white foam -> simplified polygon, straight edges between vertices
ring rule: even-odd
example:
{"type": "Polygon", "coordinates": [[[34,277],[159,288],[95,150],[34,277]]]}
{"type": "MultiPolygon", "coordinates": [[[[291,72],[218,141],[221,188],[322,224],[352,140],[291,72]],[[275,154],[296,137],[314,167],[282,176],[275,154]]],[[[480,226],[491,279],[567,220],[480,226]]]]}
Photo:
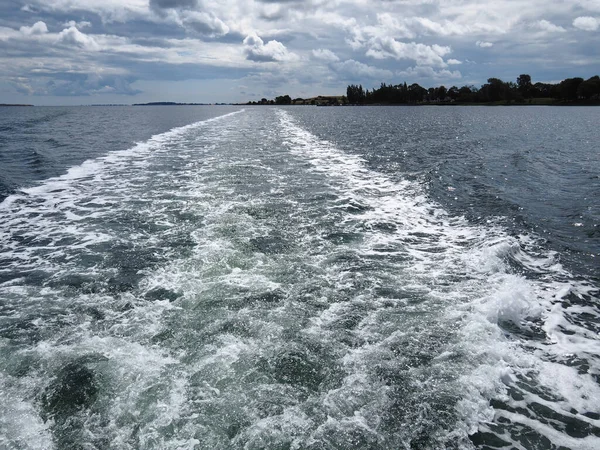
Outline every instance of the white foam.
{"type": "MultiPolygon", "coordinates": [[[[167,300],[146,301],[126,292],[114,295],[79,293],[76,297],[60,284],[63,277],[75,276],[94,281],[113,276],[115,267],[102,267],[102,259],[110,257],[113,246],[149,245],[178,231],[169,220],[160,201],[152,201],[151,195],[159,197],[168,193],[150,190],[152,178],[151,164],[155,159],[170,159],[171,146],[196,141],[200,129],[214,127],[205,133],[211,146],[218,138],[222,126],[228,126],[224,119],[241,111],[170,130],[126,150],[113,152],[70,169],[62,176],[50,179],[7,198],[0,206],[0,258],[4,259],[1,273],[10,274],[25,271],[39,272],[45,284],[60,283],[56,288],[37,284],[21,276],[0,284],[3,307],[10,307],[11,319],[23,324],[25,330],[38,330],[42,340],[20,351],[12,347],[2,348],[17,360],[33,356],[40,367],[25,378],[8,376],[1,381],[0,395],[6,396],[2,401],[0,446],[53,449],[51,431],[53,422],[42,423],[35,397],[51,381],[64,365],[75,358],[96,355],[105,359],[95,368],[100,380],[110,381],[120,398],[98,400],[109,404],[104,424],[96,414],[88,418],[86,436],[91,439],[101,429],[117,448],[134,448],[125,434],[133,432],[134,423],[131,428],[118,421],[135,414],[148,389],[165,382],[165,373],[178,364],[180,355],[151,344],[152,338],[163,330],[162,319],[180,308],[167,300]],[[155,226],[160,231],[153,235],[142,229],[125,228],[113,219],[131,213],[155,226]],[[103,318],[97,322],[85,312],[94,308],[103,318]],[[95,258],[92,267],[80,264],[86,258],[95,258]],[[111,229],[111,219],[117,229],[111,229]]],[[[147,428],[164,426],[176,417],[185,399],[185,378],[168,378],[170,397],[158,408],[161,412],[147,428]]],[[[174,440],[178,446],[193,445],[196,440],[174,440]]],[[[181,201],[175,191],[167,206],[181,201]]],[[[197,154],[202,149],[191,146],[188,151],[197,154]]],[[[180,197],[189,196],[185,189],[180,197]]]]}
{"type": "MultiPolygon", "coordinates": [[[[507,385],[514,385],[516,374],[529,374],[542,386],[560,393],[566,401],[552,406],[564,413],[577,405],[588,412],[591,405],[583,399],[598,398],[597,387],[592,381],[589,374],[579,375],[577,371],[552,360],[555,355],[570,352],[587,357],[594,373],[600,373],[598,336],[581,326],[574,326],[568,318],[580,308],[566,310],[558,300],[571,291],[588,292],[590,288],[575,281],[557,261],[556,255],[551,252],[531,254],[526,250],[533,247],[529,236],[512,237],[491,221],[487,227],[473,226],[461,217],[451,217],[422,193],[419,186],[405,181],[393,183],[382,174],[368,170],[362,158],[342,152],[326,141],[320,139],[295,124],[288,112],[279,111],[280,121],[289,136],[287,144],[291,152],[308,158],[316,172],[328,175],[351,204],[367,205],[369,209],[348,215],[346,221],[366,224],[367,235],[360,253],[371,256],[379,248],[403,249],[392,254],[405,252],[411,257],[408,265],[399,264],[396,269],[431,289],[425,298],[437,298],[445,319],[459,327],[460,341],[446,349],[442,355],[468,352],[472,365],[461,368],[466,372],[461,378],[466,397],[456,406],[465,423],[464,433],[471,434],[477,431],[478,425],[493,420],[495,412],[488,403],[491,398],[508,399],[505,393],[507,385]],[[544,331],[548,339],[544,342],[526,341],[505,331],[502,323],[510,323],[520,329],[544,331]],[[536,281],[511,272],[507,258],[514,258],[524,267],[543,276],[536,281]],[[368,233],[369,225],[383,222],[395,225],[393,233],[368,233]],[[449,284],[435,282],[447,278],[455,280],[449,284]],[[573,389],[564,387],[570,377],[573,389]],[[556,379],[562,380],[562,388],[558,388],[556,379]],[[537,353],[531,354],[530,347],[537,348],[537,353]],[[558,279],[570,279],[566,284],[558,279]]],[[[383,341],[370,346],[364,346],[346,356],[348,362],[352,360],[368,365],[381,358],[373,355],[385,348],[383,341]]],[[[600,446],[600,439],[593,437],[579,440],[535,426],[557,445],[569,445],[573,448],[581,448],[573,443],[600,446]]],[[[314,324],[318,328],[325,326],[337,312],[331,306],[314,324]]],[[[371,330],[366,339],[375,338],[371,330]]]]}
{"type": "MultiPolygon", "coordinates": [[[[296,125],[288,113],[278,112],[280,127],[271,127],[269,109],[262,115],[246,115],[168,138],[162,135],[125,155],[113,154],[71,175],[54,187],[62,192],[38,191],[30,195],[42,203],[8,208],[9,224],[54,240],[40,243],[36,252],[54,251],[48,263],[46,254],[27,254],[17,241],[12,243],[11,254],[29,265],[53,272],[57,279],[78,267],[68,259],[88,255],[109,255],[113,250],[143,243],[163,259],[137,272],[141,279],[133,291],[113,294],[84,294],[69,299],[61,290],[21,289],[17,280],[0,285],[1,293],[28,299],[21,304],[35,312],[40,303],[73,311],[94,305],[106,316],[96,322],[85,314],[67,314],[69,321],[33,349],[53,374],[70,358],[94,354],[105,356],[97,371],[114,390],[114,395],[104,399],[103,419],[88,418],[86,436],[101,435],[117,448],[185,448],[200,444],[208,448],[331,445],[367,445],[403,448],[437,417],[435,407],[445,407],[445,395],[462,395],[456,406],[459,423],[437,423],[435,443],[455,439],[469,449],[468,435],[497,417],[489,402],[491,398],[512,402],[505,392],[522,376],[558,393],[562,399],[544,404],[563,413],[571,406],[588,412],[598,394],[591,377],[551,361],[554,352],[592,350],[591,337],[571,323],[559,299],[584,292],[557,263],[552,254],[534,255],[527,252],[528,239],[511,237],[498,225],[472,226],[462,217],[453,217],[429,199],[418,183],[396,182],[368,168],[365,160],[343,152],[296,125]],[[305,359],[325,380],[323,386],[284,381],[281,354],[305,359]],[[281,252],[262,251],[251,242],[276,232],[291,244],[281,252]],[[134,213],[141,226],[109,231],[114,214],[134,213]],[[394,432],[386,435],[385,415],[397,407],[407,407],[394,432]],[[262,211],[283,200],[290,213],[276,219],[247,212],[262,211]],[[510,270],[511,258],[526,265],[542,278],[534,281],[510,270]],[[540,329],[552,338],[538,343],[520,338],[518,334],[540,329]],[[181,236],[189,241],[183,254],[161,243],[181,236]],[[313,204],[293,195],[304,188],[309,195],[324,194],[327,200],[313,204]],[[239,173],[253,174],[255,192],[239,188],[239,173]],[[394,405],[394,389],[405,388],[406,405],[394,405]],[[154,167],[177,166],[178,176],[170,179],[154,167]],[[173,300],[146,298],[161,289],[173,300]],[[326,234],[333,230],[349,240],[338,243],[326,234]],[[575,334],[567,337],[561,330],[568,326],[575,334]],[[65,236],[75,237],[74,243],[61,243],[65,236]],[[53,224],[56,211],[65,215],[53,224]],[[572,387],[556,385],[571,379],[572,387]],[[260,134],[250,140],[248,129],[260,134]]],[[[94,276],[112,276],[110,269],[93,266],[94,276]]],[[[573,444],[555,433],[551,440],[573,444]]],[[[582,306],[573,306],[571,313],[588,311],[582,306]]],[[[541,400],[531,394],[522,404],[541,400]]]]}
{"type": "Polygon", "coordinates": [[[49,424],[43,422],[38,413],[31,402],[23,398],[24,394],[33,395],[31,387],[27,380],[21,380],[16,386],[13,381],[8,379],[0,372],[0,448],[10,449],[15,448],[23,448],[45,450],[53,447],[49,424]]]}

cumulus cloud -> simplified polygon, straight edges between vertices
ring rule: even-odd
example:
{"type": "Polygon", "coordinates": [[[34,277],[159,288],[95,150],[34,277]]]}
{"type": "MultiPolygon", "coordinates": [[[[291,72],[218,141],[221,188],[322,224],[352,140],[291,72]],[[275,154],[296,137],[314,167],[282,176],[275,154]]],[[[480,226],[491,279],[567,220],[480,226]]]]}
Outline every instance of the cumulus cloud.
{"type": "Polygon", "coordinates": [[[93,51],[101,49],[99,45],[94,38],[81,32],[75,26],[71,26],[65,29],[58,34],[57,41],[64,44],[76,46],[86,50],[91,50],[93,51]]]}
{"type": "Polygon", "coordinates": [[[297,10],[304,12],[309,12],[314,11],[325,5],[332,6],[338,2],[335,0],[256,0],[256,2],[268,5],[276,4],[285,5],[285,7],[297,10]]]}
{"type": "Polygon", "coordinates": [[[600,44],[600,4],[598,0],[573,0],[569,2],[550,2],[543,0],[496,2],[469,0],[382,0],[376,4],[362,0],[105,0],[15,0],[19,6],[4,9],[0,31],[0,85],[11,77],[18,92],[42,92],[40,85],[16,78],[45,73],[57,83],[49,92],[126,92],[116,80],[101,80],[97,83],[81,78],[67,82],[55,73],[94,73],[98,68],[143,82],[153,79],[156,87],[164,80],[246,77],[257,74],[248,91],[261,92],[277,78],[291,95],[294,89],[315,94],[338,91],[347,82],[373,82],[393,80],[401,69],[404,76],[439,81],[458,78],[460,74],[471,83],[483,82],[491,75],[508,77],[528,70],[537,81],[555,80],[597,72],[600,66],[594,51],[600,44]],[[488,73],[491,55],[502,62],[501,73],[488,73]],[[586,33],[585,39],[567,39],[568,32],[586,33]]]}
{"type": "Polygon", "coordinates": [[[559,26],[556,25],[544,19],[538,21],[531,24],[531,28],[541,30],[539,31],[552,32],[566,32],[566,31],[563,27],[559,26]]]}
{"type": "Polygon", "coordinates": [[[157,9],[192,9],[197,6],[197,0],[150,0],[149,3],[150,7],[157,9]]]}
{"type": "Polygon", "coordinates": [[[27,36],[34,35],[38,35],[48,33],[48,29],[46,23],[42,21],[37,21],[34,25],[30,26],[24,26],[20,27],[20,32],[25,35],[27,36]]]}
{"type": "Polygon", "coordinates": [[[597,19],[593,17],[587,16],[583,16],[581,17],[577,17],[573,22],[573,26],[579,29],[586,31],[596,31],[599,27],[599,23],[597,19]]]}
{"type": "Polygon", "coordinates": [[[454,80],[462,78],[462,74],[458,71],[452,71],[445,69],[437,71],[431,67],[421,66],[417,66],[415,67],[411,67],[403,71],[399,71],[397,74],[401,76],[418,79],[423,78],[439,80],[454,80]]]}
{"type": "Polygon", "coordinates": [[[229,32],[229,28],[223,21],[216,17],[205,12],[189,12],[183,17],[182,22],[186,27],[201,35],[212,37],[225,35],[229,32]]]}
{"type": "Polygon", "coordinates": [[[378,13],[377,17],[379,28],[392,35],[396,37],[412,39],[416,37],[416,35],[412,30],[408,28],[405,22],[401,22],[396,16],[389,13],[378,13]]]}
{"type": "Polygon", "coordinates": [[[447,65],[443,60],[443,56],[451,52],[451,48],[447,46],[433,45],[428,45],[412,42],[411,43],[399,42],[392,38],[382,38],[374,41],[372,47],[367,51],[366,55],[378,59],[394,58],[398,60],[402,59],[413,60],[419,65],[426,65],[444,67],[447,65]]]}
{"type": "Polygon", "coordinates": [[[574,0],[574,2],[583,8],[589,10],[589,11],[600,12],[600,2],[597,1],[599,0],[574,0]]]}
{"type": "Polygon", "coordinates": [[[288,51],[288,49],[280,42],[276,40],[269,41],[265,44],[263,40],[255,33],[251,33],[243,41],[245,54],[247,59],[256,62],[273,62],[292,61],[298,59],[297,55],[288,51]]]}
{"type": "Polygon", "coordinates": [[[282,5],[274,3],[276,4],[267,4],[262,7],[259,11],[259,16],[263,19],[269,21],[278,21],[284,19],[288,14],[288,9],[282,5]]]}
{"type": "Polygon", "coordinates": [[[329,49],[315,49],[311,51],[314,58],[319,60],[331,62],[335,62],[339,61],[339,57],[329,49]]]}
{"type": "Polygon", "coordinates": [[[67,28],[71,27],[75,27],[79,29],[85,28],[91,26],[91,22],[87,21],[83,21],[77,22],[73,20],[72,20],[65,22],[63,25],[63,27],[67,28]]]}
{"type": "Polygon", "coordinates": [[[333,66],[334,70],[346,78],[353,78],[386,79],[390,78],[394,75],[391,71],[374,67],[354,60],[348,60],[338,63],[333,66]]]}
{"type": "Polygon", "coordinates": [[[412,22],[417,24],[424,30],[428,32],[444,36],[457,35],[463,35],[469,32],[470,28],[467,26],[446,20],[442,23],[436,22],[428,18],[421,17],[417,17],[413,19],[412,18],[412,22]]]}

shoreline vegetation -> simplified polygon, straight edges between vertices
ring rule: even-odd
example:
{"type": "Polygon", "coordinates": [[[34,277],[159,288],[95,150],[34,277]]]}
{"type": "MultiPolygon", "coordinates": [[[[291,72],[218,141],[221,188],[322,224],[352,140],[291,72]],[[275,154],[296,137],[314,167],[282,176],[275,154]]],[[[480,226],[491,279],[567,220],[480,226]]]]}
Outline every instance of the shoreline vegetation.
{"type": "Polygon", "coordinates": [[[293,99],[288,95],[279,96],[272,100],[264,98],[257,102],[249,101],[246,105],[305,105],[328,106],[357,105],[507,105],[591,106],[600,105],[600,77],[597,75],[585,80],[579,77],[566,79],[556,84],[536,82],[532,84],[531,75],[521,73],[515,82],[505,82],[497,78],[490,78],[480,88],[470,85],[461,87],[453,86],[449,88],[442,86],[426,89],[415,83],[408,86],[406,82],[397,85],[382,83],[379,88],[363,89],[363,85],[349,85],[344,96],[320,96],[306,99],[300,98],[293,99]]]}
{"type": "MultiPolygon", "coordinates": [[[[288,95],[278,96],[272,99],[263,98],[259,101],[249,101],[245,103],[207,103],[195,102],[185,103],[165,101],[161,102],[135,103],[131,105],[121,104],[96,104],[80,106],[199,106],[222,105],[301,105],[330,106],[356,106],[360,105],[379,106],[407,105],[414,106],[462,106],[466,105],[477,106],[600,106],[600,77],[596,75],[586,80],[580,77],[568,78],[556,84],[539,82],[533,83],[530,75],[522,74],[517,77],[516,82],[506,82],[497,78],[489,78],[485,84],[478,88],[474,85],[454,86],[447,88],[443,85],[426,89],[417,83],[409,85],[405,82],[397,85],[382,83],[378,88],[364,89],[362,85],[347,85],[346,95],[334,95],[305,98],[293,98],[288,95]]],[[[0,103],[0,107],[33,107],[33,104],[16,104],[0,103]]]]}

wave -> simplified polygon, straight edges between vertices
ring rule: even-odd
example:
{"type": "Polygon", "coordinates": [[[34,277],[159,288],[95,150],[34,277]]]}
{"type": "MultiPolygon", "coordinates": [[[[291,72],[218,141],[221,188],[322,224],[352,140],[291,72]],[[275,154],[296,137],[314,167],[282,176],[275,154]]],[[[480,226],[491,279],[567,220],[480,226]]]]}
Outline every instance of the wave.
{"type": "Polygon", "coordinates": [[[593,299],[594,287],[572,277],[559,263],[559,255],[545,251],[534,236],[511,236],[495,223],[476,225],[449,214],[427,196],[418,182],[393,180],[367,168],[360,157],[349,155],[297,125],[289,112],[266,108],[171,130],[129,149],[83,163],[65,174],[14,195],[0,204],[0,296],[4,322],[0,328],[4,355],[0,393],[22,413],[17,418],[0,409],[7,433],[0,444],[62,449],[78,444],[124,448],[177,448],[201,445],[213,448],[470,448],[506,442],[525,448],[527,438],[581,449],[597,444],[593,398],[597,399],[595,341],[588,328],[597,314],[582,304],[593,299]]]}
{"type": "MultiPolygon", "coordinates": [[[[138,272],[151,269],[158,261],[157,254],[176,244],[179,237],[162,224],[151,222],[144,217],[143,211],[149,204],[144,197],[151,194],[143,186],[151,184],[149,178],[161,172],[147,172],[148,160],[172,152],[176,155],[180,141],[186,136],[242,111],[172,129],[126,150],[116,151],[70,168],[67,173],[9,195],[0,205],[0,335],[3,358],[0,362],[0,390],[2,394],[0,425],[4,430],[0,439],[0,447],[65,448],[87,440],[77,433],[85,428],[82,414],[91,412],[87,408],[97,396],[100,371],[107,370],[107,377],[114,376],[110,370],[115,361],[125,361],[139,373],[152,377],[171,359],[139,343],[116,337],[113,330],[105,333],[96,328],[122,326],[132,333],[134,328],[121,321],[133,307],[132,291],[143,276],[138,272]],[[163,230],[164,247],[150,240],[153,230],[163,230]]],[[[151,322],[170,306],[164,295],[154,292],[153,301],[146,301],[149,311],[140,308],[139,317],[149,314],[144,333],[160,324],[151,322]]],[[[95,407],[103,408],[101,400],[95,407]]]]}
{"type": "MultiPolygon", "coordinates": [[[[573,276],[560,265],[558,253],[543,250],[542,240],[533,235],[514,236],[492,222],[481,226],[471,224],[461,217],[452,217],[426,196],[420,184],[407,181],[393,182],[383,175],[369,170],[361,157],[342,152],[329,142],[318,138],[295,124],[289,113],[281,110],[279,119],[289,137],[286,144],[292,152],[309,160],[314,170],[335,180],[334,185],[343,192],[344,203],[338,207],[353,210],[345,220],[353,222],[367,233],[360,251],[364,256],[385,252],[385,257],[405,253],[410,264],[391,276],[398,276],[428,292],[422,304],[439,309],[440,316],[431,318],[447,335],[448,345],[440,347],[432,362],[449,378],[458,377],[462,399],[456,401],[455,410],[462,418],[462,429],[476,445],[510,445],[527,447],[529,440],[573,448],[594,448],[600,444],[598,414],[594,400],[600,393],[596,377],[600,366],[600,343],[597,336],[598,304],[598,288],[589,282],[573,276]],[[358,211],[353,205],[363,205],[358,211]],[[382,234],[381,229],[393,230],[382,234]]],[[[358,349],[356,357],[364,364],[376,353],[387,350],[390,344],[384,340],[368,351],[358,349]]],[[[455,434],[458,428],[448,427],[448,436],[455,434]]],[[[432,377],[428,382],[440,381],[432,377]]]]}

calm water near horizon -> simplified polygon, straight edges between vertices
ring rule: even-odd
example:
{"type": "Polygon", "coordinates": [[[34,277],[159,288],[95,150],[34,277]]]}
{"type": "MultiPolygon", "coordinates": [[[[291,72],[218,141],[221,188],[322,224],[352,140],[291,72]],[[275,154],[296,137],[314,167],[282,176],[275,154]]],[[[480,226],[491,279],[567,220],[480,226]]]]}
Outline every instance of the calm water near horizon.
{"type": "Polygon", "coordinates": [[[558,449],[600,449],[600,107],[342,107],[126,106],[0,108],[0,448],[17,449],[558,449]]]}

